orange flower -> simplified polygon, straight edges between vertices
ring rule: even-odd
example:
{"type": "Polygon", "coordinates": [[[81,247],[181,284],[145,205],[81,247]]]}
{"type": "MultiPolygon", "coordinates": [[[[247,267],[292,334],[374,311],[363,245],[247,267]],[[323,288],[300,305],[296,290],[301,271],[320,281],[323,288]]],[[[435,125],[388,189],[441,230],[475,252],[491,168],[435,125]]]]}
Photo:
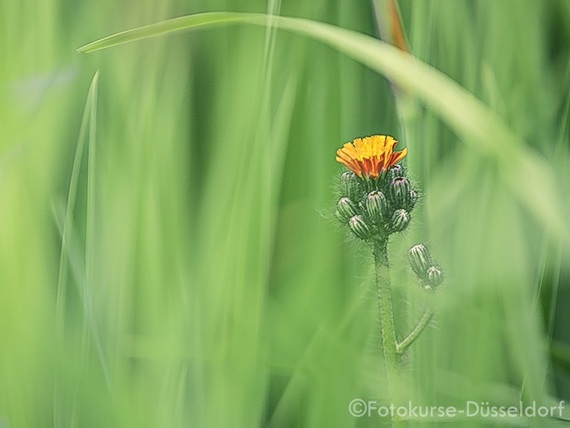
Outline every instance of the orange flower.
{"type": "Polygon", "coordinates": [[[347,167],[360,177],[371,177],[375,179],[397,163],[407,155],[407,148],[398,152],[394,152],[393,149],[398,143],[392,136],[376,135],[368,137],[355,139],[352,143],[346,143],[342,148],[337,150],[336,160],[347,167]]]}

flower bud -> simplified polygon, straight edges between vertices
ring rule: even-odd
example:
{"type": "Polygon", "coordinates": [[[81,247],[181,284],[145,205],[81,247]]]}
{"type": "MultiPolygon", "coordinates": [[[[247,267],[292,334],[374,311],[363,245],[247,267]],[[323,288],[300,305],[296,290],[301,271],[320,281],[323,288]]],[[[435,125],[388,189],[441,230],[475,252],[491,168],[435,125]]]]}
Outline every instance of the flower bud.
{"type": "Polygon", "coordinates": [[[408,255],[410,264],[414,272],[421,281],[426,280],[428,268],[432,265],[431,257],[428,250],[424,244],[416,244],[409,250],[408,255]]]}
{"type": "Polygon", "coordinates": [[[411,218],[409,214],[406,210],[402,209],[398,209],[393,213],[391,221],[391,228],[393,232],[399,232],[404,230],[410,222],[411,218]]]}
{"type": "Polygon", "coordinates": [[[441,284],[443,280],[443,273],[441,267],[437,265],[432,265],[427,269],[426,276],[426,282],[429,287],[433,289],[437,288],[441,284]]]}
{"type": "Polygon", "coordinates": [[[387,199],[381,191],[375,190],[368,194],[365,200],[365,208],[368,215],[375,223],[380,223],[388,209],[387,199]]]}
{"type": "Polygon", "coordinates": [[[392,180],[389,190],[392,203],[397,207],[407,207],[410,202],[410,183],[408,179],[404,177],[397,177],[392,180]]]}
{"type": "Polygon", "coordinates": [[[342,196],[353,197],[357,190],[358,184],[358,180],[355,173],[350,171],[347,171],[342,174],[340,179],[342,196]]]}
{"type": "Polygon", "coordinates": [[[443,272],[440,266],[434,263],[428,250],[424,244],[417,244],[410,249],[408,253],[410,264],[414,272],[420,281],[422,286],[427,290],[434,290],[443,282],[443,272]]]}
{"type": "Polygon", "coordinates": [[[419,198],[418,192],[412,189],[409,193],[409,199],[410,199],[408,204],[407,209],[411,211],[419,198]]]}
{"type": "Polygon", "coordinates": [[[349,219],[349,226],[353,233],[359,238],[365,240],[369,238],[371,234],[370,229],[366,223],[361,215],[356,215],[349,219]]]}
{"type": "Polygon", "coordinates": [[[389,175],[391,179],[393,179],[397,177],[404,177],[405,174],[403,166],[399,164],[397,164],[395,165],[389,169],[389,175]]]}
{"type": "Polygon", "coordinates": [[[343,197],[338,201],[337,208],[337,215],[340,220],[345,223],[349,221],[349,219],[357,214],[356,207],[352,201],[347,197],[343,197]]]}

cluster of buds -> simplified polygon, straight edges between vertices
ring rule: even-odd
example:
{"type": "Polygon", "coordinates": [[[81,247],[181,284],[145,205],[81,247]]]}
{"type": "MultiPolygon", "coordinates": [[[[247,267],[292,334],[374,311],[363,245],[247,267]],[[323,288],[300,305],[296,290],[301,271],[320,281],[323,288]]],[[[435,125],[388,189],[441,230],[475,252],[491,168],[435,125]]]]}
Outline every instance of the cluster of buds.
{"type": "MultiPolygon", "coordinates": [[[[343,173],[340,178],[340,191],[336,214],[340,221],[348,226],[354,235],[359,239],[370,242],[387,242],[390,235],[405,230],[411,221],[411,213],[418,199],[418,193],[406,176],[404,168],[398,163],[407,155],[407,149],[400,151],[394,151],[397,141],[387,135],[376,135],[371,137],[359,138],[337,150],[336,160],[344,165],[350,170],[343,173]]],[[[410,249],[409,254],[410,263],[422,286],[428,290],[434,290],[443,282],[443,273],[441,267],[434,263],[425,245],[419,244],[410,249]]]]}
{"type": "Polygon", "coordinates": [[[433,261],[427,247],[423,244],[414,245],[409,251],[408,254],[410,264],[420,283],[424,288],[431,291],[436,289],[443,282],[443,273],[441,267],[433,261]]]}
{"type": "Polygon", "coordinates": [[[341,222],[348,225],[355,236],[363,240],[379,239],[386,240],[390,234],[405,230],[411,219],[411,212],[418,198],[417,192],[406,177],[402,165],[395,165],[376,178],[365,178],[359,177],[352,171],[345,172],[341,175],[340,190],[340,198],[337,204],[337,216],[341,222]]]}

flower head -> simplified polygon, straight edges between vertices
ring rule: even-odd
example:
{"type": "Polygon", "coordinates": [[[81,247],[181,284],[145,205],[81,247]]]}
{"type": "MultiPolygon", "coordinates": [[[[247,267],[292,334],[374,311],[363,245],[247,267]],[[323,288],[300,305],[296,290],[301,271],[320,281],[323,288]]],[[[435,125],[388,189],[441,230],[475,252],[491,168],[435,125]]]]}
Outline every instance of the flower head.
{"type": "Polygon", "coordinates": [[[380,176],[406,156],[407,152],[407,148],[398,152],[394,152],[393,149],[398,143],[392,136],[376,135],[363,138],[357,138],[352,142],[344,144],[342,148],[337,150],[336,160],[343,164],[355,173],[359,177],[369,177],[376,178],[380,176]]]}

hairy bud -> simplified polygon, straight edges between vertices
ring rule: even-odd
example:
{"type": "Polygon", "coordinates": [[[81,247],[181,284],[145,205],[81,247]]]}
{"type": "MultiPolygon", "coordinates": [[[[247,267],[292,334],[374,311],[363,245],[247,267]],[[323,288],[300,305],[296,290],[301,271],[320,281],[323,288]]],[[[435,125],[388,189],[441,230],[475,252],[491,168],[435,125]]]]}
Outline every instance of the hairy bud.
{"type": "Polygon", "coordinates": [[[399,232],[404,230],[408,225],[411,219],[410,214],[406,210],[402,209],[398,209],[393,213],[390,226],[393,232],[399,232]]]}
{"type": "Polygon", "coordinates": [[[371,233],[369,226],[366,223],[361,215],[356,215],[349,219],[349,226],[352,232],[359,238],[363,240],[367,240],[370,237],[371,233]]]}
{"type": "Polygon", "coordinates": [[[381,223],[386,213],[388,208],[388,204],[385,196],[381,191],[375,190],[368,194],[365,200],[365,206],[366,212],[371,220],[377,224],[381,223]]]}
{"type": "Polygon", "coordinates": [[[441,267],[437,265],[431,265],[427,270],[427,280],[426,282],[432,290],[436,288],[442,283],[443,279],[443,273],[441,267]]]}
{"type": "Polygon", "coordinates": [[[404,208],[409,206],[410,199],[410,192],[411,188],[410,183],[408,179],[404,177],[396,177],[391,182],[389,190],[392,204],[396,207],[400,208],[404,208]]]}
{"type": "Polygon", "coordinates": [[[410,249],[408,253],[409,261],[413,271],[420,279],[425,280],[427,273],[428,268],[432,265],[431,257],[427,248],[424,244],[417,244],[410,249]]]}
{"type": "Polygon", "coordinates": [[[337,204],[337,217],[344,223],[348,222],[352,216],[356,216],[357,212],[355,204],[352,202],[350,198],[346,197],[342,197],[337,204]]]}

